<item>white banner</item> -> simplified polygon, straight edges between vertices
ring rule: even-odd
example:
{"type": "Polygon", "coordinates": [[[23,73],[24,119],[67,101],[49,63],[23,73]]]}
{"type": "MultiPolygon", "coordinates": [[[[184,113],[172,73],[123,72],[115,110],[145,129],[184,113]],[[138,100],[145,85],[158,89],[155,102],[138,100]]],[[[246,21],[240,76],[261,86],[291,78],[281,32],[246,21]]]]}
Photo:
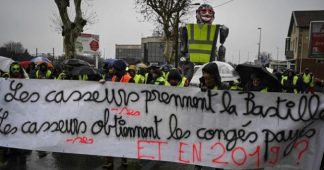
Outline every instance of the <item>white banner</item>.
{"type": "Polygon", "coordinates": [[[103,85],[97,82],[54,80],[9,80],[0,79],[0,146],[47,151],[99,155],[166,161],[222,168],[240,169],[268,167],[289,167],[299,169],[319,169],[324,149],[324,134],[323,130],[324,110],[324,95],[298,95],[282,93],[250,93],[223,91],[201,92],[199,88],[179,88],[149,85],[124,84],[107,82],[103,85]]]}

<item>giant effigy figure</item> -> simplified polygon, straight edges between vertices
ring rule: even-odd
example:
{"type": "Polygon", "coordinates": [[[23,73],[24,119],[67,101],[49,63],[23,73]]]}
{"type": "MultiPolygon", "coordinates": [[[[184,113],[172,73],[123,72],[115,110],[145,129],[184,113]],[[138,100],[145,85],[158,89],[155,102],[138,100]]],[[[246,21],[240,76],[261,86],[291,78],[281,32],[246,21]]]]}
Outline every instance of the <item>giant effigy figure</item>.
{"type": "Polygon", "coordinates": [[[217,60],[218,61],[225,61],[225,48],[223,45],[228,35],[229,30],[226,26],[217,24],[213,26],[212,22],[214,21],[214,11],[212,7],[207,4],[202,4],[196,11],[197,24],[193,24],[195,23],[186,24],[186,26],[181,28],[180,32],[181,46],[181,52],[182,58],[184,57],[191,62],[198,64],[201,64],[217,60]],[[220,36],[220,46],[218,51],[217,49],[217,44],[218,36],[220,36]]]}

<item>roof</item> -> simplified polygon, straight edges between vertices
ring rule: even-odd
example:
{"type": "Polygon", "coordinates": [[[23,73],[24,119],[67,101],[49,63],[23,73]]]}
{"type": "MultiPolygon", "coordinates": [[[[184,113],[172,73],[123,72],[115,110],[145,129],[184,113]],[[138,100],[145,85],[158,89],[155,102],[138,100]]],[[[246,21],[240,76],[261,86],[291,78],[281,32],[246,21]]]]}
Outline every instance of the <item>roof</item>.
{"type": "Polygon", "coordinates": [[[294,23],[297,27],[308,28],[311,21],[324,21],[324,10],[311,10],[309,11],[293,11],[292,14],[289,27],[288,33],[288,37],[290,37],[293,25],[294,23]]]}

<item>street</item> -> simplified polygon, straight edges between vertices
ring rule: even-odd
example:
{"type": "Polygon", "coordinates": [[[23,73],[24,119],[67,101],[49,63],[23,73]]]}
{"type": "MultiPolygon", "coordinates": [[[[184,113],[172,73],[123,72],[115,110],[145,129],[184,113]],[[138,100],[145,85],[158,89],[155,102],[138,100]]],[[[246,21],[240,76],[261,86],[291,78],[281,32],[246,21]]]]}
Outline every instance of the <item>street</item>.
{"type": "MultiPolygon", "coordinates": [[[[38,153],[36,151],[32,151],[30,155],[27,156],[26,161],[26,167],[20,165],[18,160],[15,160],[8,162],[6,167],[0,167],[1,170],[20,170],[24,169],[29,170],[38,170],[42,169],[51,170],[90,170],[88,169],[95,170],[102,170],[105,163],[105,159],[104,157],[84,155],[69,154],[53,153],[48,153],[45,157],[41,158],[38,157],[38,153]]],[[[189,170],[194,169],[194,165],[188,165],[168,162],[143,160],[128,159],[128,166],[125,167],[121,165],[121,158],[114,158],[114,165],[113,170],[152,170],[150,169],[159,170],[168,170],[172,169],[183,170],[189,170]]],[[[211,168],[203,168],[206,169],[213,169],[211,168]]]]}

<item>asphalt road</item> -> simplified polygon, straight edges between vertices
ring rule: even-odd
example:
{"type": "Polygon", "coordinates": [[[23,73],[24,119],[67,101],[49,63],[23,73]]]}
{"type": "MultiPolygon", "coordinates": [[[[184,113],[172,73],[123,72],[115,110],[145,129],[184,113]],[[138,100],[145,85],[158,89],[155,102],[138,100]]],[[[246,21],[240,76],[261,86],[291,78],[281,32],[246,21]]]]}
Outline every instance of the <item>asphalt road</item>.
{"type": "MultiPolygon", "coordinates": [[[[12,159],[14,158],[9,159],[7,165],[0,167],[0,170],[103,170],[106,163],[107,158],[103,157],[96,156],[82,155],[71,154],[53,153],[47,153],[47,155],[39,159],[38,152],[32,151],[26,158],[26,164],[21,163],[22,161],[18,158],[12,159]]],[[[171,170],[193,170],[196,168],[192,165],[188,165],[175,163],[156,161],[142,160],[131,159],[127,159],[127,166],[123,165],[121,158],[112,158],[114,166],[108,170],[171,170]]],[[[210,170],[214,168],[204,168],[204,170],[210,170]]]]}

